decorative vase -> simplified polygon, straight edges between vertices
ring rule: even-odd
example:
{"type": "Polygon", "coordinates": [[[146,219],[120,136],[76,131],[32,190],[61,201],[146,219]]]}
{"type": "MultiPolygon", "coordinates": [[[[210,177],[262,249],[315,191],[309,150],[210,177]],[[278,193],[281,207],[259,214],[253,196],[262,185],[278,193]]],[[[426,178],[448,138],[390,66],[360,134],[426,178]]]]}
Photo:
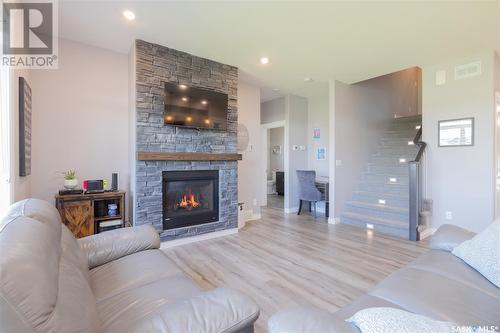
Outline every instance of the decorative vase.
{"type": "Polygon", "coordinates": [[[76,188],[78,184],[78,180],[76,178],[74,179],[64,179],[64,187],[69,190],[72,189],[76,188]]]}

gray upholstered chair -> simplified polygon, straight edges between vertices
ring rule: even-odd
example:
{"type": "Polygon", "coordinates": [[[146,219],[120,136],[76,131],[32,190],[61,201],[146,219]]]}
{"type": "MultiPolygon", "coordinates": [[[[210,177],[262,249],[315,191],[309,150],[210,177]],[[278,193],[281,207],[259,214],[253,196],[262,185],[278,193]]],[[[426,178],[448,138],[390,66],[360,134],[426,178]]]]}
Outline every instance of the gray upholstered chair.
{"type": "Polygon", "coordinates": [[[299,183],[299,199],[300,201],[299,206],[298,215],[300,215],[302,208],[303,201],[309,202],[309,210],[311,210],[311,202],[314,206],[314,215],[316,218],[316,202],[321,200],[321,193],[315,185],[316,172],[312,170],[296,170],[299,183]]]}

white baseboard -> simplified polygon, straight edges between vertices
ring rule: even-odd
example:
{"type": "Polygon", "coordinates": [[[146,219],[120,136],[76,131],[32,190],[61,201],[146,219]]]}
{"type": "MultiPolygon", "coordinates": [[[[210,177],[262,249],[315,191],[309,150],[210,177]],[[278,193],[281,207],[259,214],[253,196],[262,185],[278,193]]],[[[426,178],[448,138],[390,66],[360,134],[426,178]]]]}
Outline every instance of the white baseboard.
{"type": "MultiPolygon", "coordinates": [[[[299,208],[298,207],[294,207],[292,208],[284,209],[285,213],[297,213],[299,208]]],[[[316,213],[324,214],[325,212],[325,207],[323,206],[317,205],[316,213]]],[[[305,203],[303,205],[302,211],[308,211],[308,205],[309,204],[305,203]]],[[[313,210],[312,210],[313,212],[315,211],[313,210]]]]}
{"type": "Polygon", "coordinates": [[[297,213],[298,211],[298,207],[293,207],[291,208],[286,208],[285,207],[284,212],[288,214],[293,213],[297,213]]]}
{"type": "Polygon", "coordinates": [[[233,228],[231,229],[223,230],[190,237],[183,238],[174,240],[161,242],[160,249],[165,249],[177,246],[205,240],[226,236],[238,233],[238,228],[233,228]]]}
{"type": "Polygon", "coordinates": [[[426,228],[428,229],[424,229],[421,233],[420,231],[420,239],[422,240],[434,234],[436,230],[435,228],[426,228]]]}
{"type": "Polygon", "coordinates": [[[245,222],[256,220],[262,219],[261,218],[261,214],[260,212],[256,213],[252,212],[254,211],[250,209],[249,210],[245,210],[243,213],[243,218],[245,222]]]}
{"type": "Polygon", "coordinates": [[[339,224],[340,222],[340,218],[336,217],[329,217],[328,219],[328,223],[331,224],[339,224]]]}
{"type": "Polygon", "coordinates": [[[263,217],[261,217],[261,213],[253,213],[251,217],[249,217],[251,218],[246,220],[248,221],[259,220],[263,217]]]}

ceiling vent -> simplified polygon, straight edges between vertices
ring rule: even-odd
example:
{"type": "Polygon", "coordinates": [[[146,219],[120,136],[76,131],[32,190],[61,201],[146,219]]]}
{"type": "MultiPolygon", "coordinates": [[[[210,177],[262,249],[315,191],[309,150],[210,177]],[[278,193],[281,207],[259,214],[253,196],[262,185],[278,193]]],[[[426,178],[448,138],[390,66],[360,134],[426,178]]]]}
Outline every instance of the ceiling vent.
{"type": "Polygon", "coordinates": [[[470,63],[461,65],[455,67],[455,80],[458,80],[476,76],[481,75],[481,61],[478,61],[470,63]]]}

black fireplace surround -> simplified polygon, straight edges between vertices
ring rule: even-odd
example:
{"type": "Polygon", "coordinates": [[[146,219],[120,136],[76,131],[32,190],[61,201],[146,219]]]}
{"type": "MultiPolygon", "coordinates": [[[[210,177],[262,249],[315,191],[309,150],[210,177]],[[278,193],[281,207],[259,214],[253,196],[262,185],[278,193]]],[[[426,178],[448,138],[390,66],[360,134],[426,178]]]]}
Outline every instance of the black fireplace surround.
{"type": "Polygon", "coordinates": [[[184,171],[162,171],[163,230],[165,230],[214,222],[219,220],[219,170],[186,170],[184,171]]]}

